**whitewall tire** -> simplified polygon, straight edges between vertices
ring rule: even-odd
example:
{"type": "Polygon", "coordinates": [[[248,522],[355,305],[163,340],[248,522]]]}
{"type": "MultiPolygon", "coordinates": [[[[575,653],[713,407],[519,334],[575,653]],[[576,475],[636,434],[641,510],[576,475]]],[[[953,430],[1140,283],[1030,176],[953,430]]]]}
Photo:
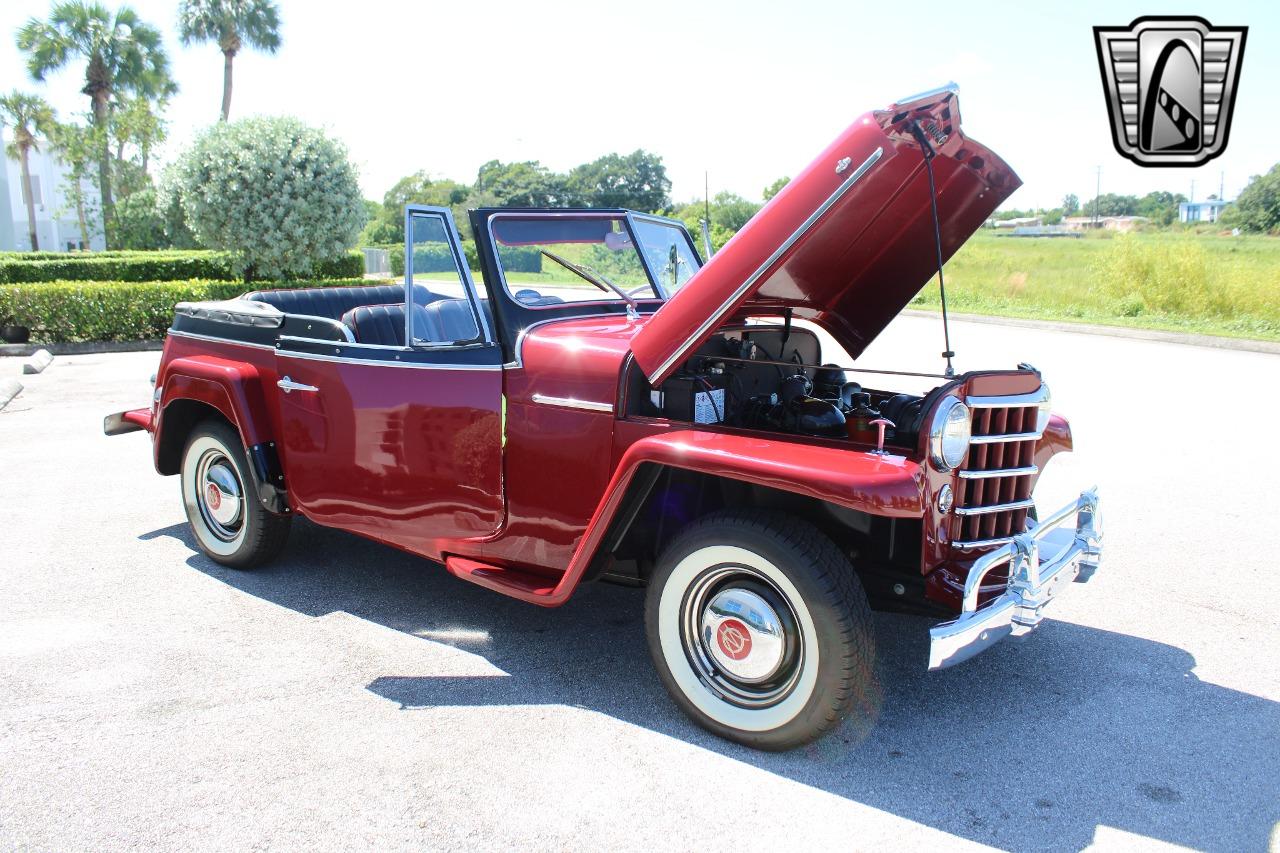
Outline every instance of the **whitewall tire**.
{"type": "Polygon", "coordinates": [[[196,426],[188,438],[183,454],[180,479],[184,507],[198,546],[209,557],[219,563],[238,568],[251,568],[277,555],[287,540],[291,518],[271,513],[263,506],[238,433],[228,424],[218,421],[206,421],[196,426]]]}
{"type": "Polygon", "coordinates": [[[650,580],[646,603],[646,627],[651,654],[661,679],[678,704],[700,725],[723,737],[762,749],[786,749],[816,738],[838,725],[873,680],[873,640],[869,606],[852,566],[831,540],[811,525],[795,518],[761,510],[717,512],[681,532],[662,554],[650,580]]]}

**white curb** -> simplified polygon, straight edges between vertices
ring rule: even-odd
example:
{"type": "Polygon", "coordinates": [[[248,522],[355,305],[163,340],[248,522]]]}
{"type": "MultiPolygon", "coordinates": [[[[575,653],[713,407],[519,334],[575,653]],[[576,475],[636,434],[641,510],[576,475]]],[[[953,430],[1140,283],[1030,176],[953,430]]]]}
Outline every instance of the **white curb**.
{"type": "Polygon", "coordinates": [[[0,410],[4,409],[7,404],[23,390],[23,386],[16,380],[9,379],[0,381],[0,410]]]}
{"type": "Polygon", "coordinates": [[[53,355],[46,349],[39,349],[23,364],[23,371],[24,375],[31,375],[40,373],[50,365],[54,359],[53,355]]]}

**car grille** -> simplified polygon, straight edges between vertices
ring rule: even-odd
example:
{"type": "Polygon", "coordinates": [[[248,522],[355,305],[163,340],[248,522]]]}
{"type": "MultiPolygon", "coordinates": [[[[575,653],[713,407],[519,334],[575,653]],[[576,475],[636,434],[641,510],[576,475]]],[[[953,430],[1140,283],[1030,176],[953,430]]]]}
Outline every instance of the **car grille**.
{"type": "Polygon", "coordinates": [[[971,397],[966,400],[972,412],[972,436],[966,461],[959,471],[952,532],[952,546],[965,550],[975,550],[1002,544],[1026,529],[1028,513],[1032,506],[1031,492],[1034,476],[1038,470],[1034,462],[1036,445],[1042,434],[1037,418],[1043,389],[1037,393],[1015,397],[971,397]]]}

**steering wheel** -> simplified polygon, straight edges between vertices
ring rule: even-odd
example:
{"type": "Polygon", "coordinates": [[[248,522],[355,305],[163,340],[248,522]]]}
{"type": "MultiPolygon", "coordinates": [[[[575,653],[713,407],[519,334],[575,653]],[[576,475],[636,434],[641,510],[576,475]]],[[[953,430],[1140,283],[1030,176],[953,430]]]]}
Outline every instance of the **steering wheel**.
{"type": "Polygon", "coordinates": [[[645,284],[627,291],[627,295],[634,297],[648,290],[649,298],[653,298],[653,290],[651,286],[647,284],[645,284]]]}

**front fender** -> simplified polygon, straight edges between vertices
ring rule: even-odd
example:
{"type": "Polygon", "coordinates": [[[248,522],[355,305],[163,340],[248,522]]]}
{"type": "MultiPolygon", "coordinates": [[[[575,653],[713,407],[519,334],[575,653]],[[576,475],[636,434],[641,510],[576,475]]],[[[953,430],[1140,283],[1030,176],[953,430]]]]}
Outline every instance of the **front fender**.
{"type": "Polygon", "coordinates": [[[690,430],[680,430],[642,438],[626,450],[605,496],[605,502],[627,486],[638,465],[648,462],[797,493],[874,515],[904,518],[919,518],[923,511],[923,476],[917,463],[899,455],[872,453],[750,436],[690,430]]]}
{"type": "Polygon", "coordinates": [[[1035,447],[1034,462],[1042,474],[1045,465],[1053,456],[1062,452],[1070,452],[1073,448],[1073,439],[1069,422],[1062,416],[1055,413],[1050,416],[1044,432],[1035,447]]]}
{"type": "Polygon", "coordinates": [[[898,455],[869,453],[757,437],[688,430],[679,430],[641,438],[627,448],[563,575],[552,590],[522,590],[494,582],[480,573],[468,579],[543,606],[562,605],[577,587],[621,505],[634,476],[644,463],[654,463],[797,493],[879,516],[917,518],[924,512],[924,477],[917,463],[898,455]]]}

